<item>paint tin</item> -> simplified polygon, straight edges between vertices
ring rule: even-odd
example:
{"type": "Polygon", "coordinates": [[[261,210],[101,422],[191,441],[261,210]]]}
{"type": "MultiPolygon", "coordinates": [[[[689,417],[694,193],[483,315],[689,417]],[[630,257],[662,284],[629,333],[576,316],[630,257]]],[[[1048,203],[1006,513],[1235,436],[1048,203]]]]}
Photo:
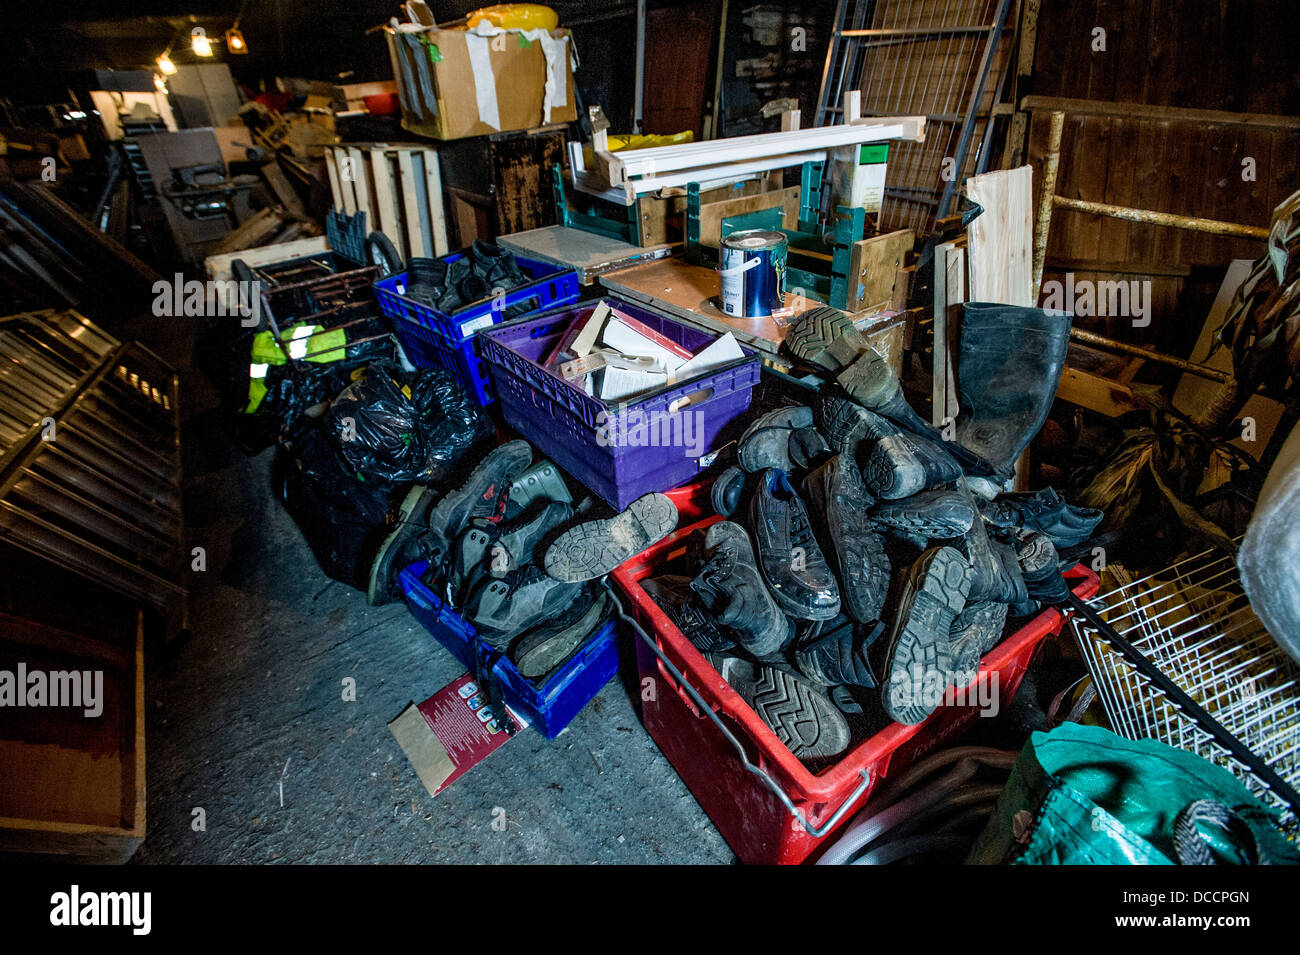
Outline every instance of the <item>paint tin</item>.
{"type": "Polygon", "coordinates": [[[781,232],[766,230],[743,230],[721,239],[719,261],[721,306],[724,314],[741,318],[767,317],[784,306],[784,281],[788,241],[781,232]]]}

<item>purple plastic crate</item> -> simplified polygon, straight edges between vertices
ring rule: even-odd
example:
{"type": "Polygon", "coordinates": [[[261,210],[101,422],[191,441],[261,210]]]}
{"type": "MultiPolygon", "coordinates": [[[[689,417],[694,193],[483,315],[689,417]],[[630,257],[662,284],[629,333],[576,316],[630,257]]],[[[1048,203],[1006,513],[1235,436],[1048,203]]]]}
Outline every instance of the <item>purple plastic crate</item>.
{"type": "MultiPolygon", "coordinates": [[[[595,398],[539,365],[572,323],[591,314],[598,303],[594,302],[502,324],[479,332],[480,352],[490,371],[506,422],[572,475],[619,511],[645,493],[667,490],[691,479],[701,470],[700,459],[713,451],[720,430],[749,408],[753,388],[760,378],[760,358],[742,345],[744,357],[696,378],[664,387],[628,401],[608,402],[595,398]]],[[[694,353],[720,336],[695,328],[646,307],[610,297],[602,300],[694,353]]]]}

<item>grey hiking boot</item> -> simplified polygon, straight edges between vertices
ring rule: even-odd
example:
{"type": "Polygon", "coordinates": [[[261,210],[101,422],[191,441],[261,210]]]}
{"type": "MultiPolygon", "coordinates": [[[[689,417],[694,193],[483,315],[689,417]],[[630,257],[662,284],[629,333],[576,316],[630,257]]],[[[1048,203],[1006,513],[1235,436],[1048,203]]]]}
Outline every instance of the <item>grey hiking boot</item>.
{"type": "Polygon", "coordinates": [[[801,674],[811,681],[825,686],[852,685],[873,688],[879,684],[869,661],[867,651],[884,632],[884,622],[878,622],[869,628],[841,627],[797,649],[794,654],[795,664],[801,674]]]}
{"type": "Polygon", "coordinates": [[[886,645],[882,697],[886,711],[893,720],[909,725],[921,722],[943,702],[945,692],[954,681],[958,661],[951,637],[952,624],[965,607],[971,583],[970,563],[953,547],[939,547],[927,551],[908,569],[886,645]]]}
{"type": "Polygon", "coordinates": [[[759,657],[778,652],[793,636],[792,626],[769,591],[760,574],[748,533],[741,525],[728,521],[721,521],[709,526],[704,539],[705,564],[689,585],[708,614],[735,633],[737,641],[749,652],[759,657]]]}
{"type": "Polygon", "coordinates": [[[605,575],[624,562],[670,534],[677,525],[678,513],[670,498],[660,492],[642,496],[613,517],[584,522],[566,530],[546,549],[544,560],[546,572],[557,579],[571,582],[591,580],[605,575]]]}
{"type": "Polygon", "coordinates": [[[952,624],[949,637],[953,650],[954,669],[957,675],[957,682],[966,685],[977,676],[982,657],[1001,641],[1008,612],[1008,605],[993,601],[969,602],[952,624]]]}
{"type": "Polygon", "coordinates": [[[467,582],[475,579],[474,572],[479,571],[497,577],[504,577],[507,572],[533,562],[537,546],[548,533],[572,517],[573,509],[569,503],[561,501],[540,501],[513,519],[496,524],[476,519],[457,539],[453,545],[448,573],[448,592],[457,607],[467,582]]]}
{"type": "Polygon", "coordinates": [[[877,497],[887,500],[906,498],[923,490],[952,482],[961,475],[961,468],[940,439],[911,433],[885,418],[868,410],[850,399],[831,395],[822,397],[820,429],[834,452],[852,455],[859,464],[867,488],[877,497]]]}
{"type": "Polygon", "coordinates": [[[1070,590],[1062,575],[1058,553],[1047,534],[1025,529],[1017,529],[1010,543],[1015,547],[1016,554],[1029,597],[1042,603],[1053,604],[1065,603],[1069,598],[1070,590]]]}
{"type": "Polygon", "coordinates": [[[872,518],[878,524],[912,538],[945,540],[964,536],[970,531],[977,512],[966,495],[955,489],[940,488],[921,492],[901,500],[880,502],[872,512],[872,518]]]}
{"type": "Polygon", "coordinates": [[[851,456],[840,454],[833,457],[804,480],[803,487],[823,551],[839,575],[841,600],[847,613],[859,622],[868,623],[879,619],[889,590],[891,567],[883,542],[868,514],[874,500],[866,489],[851,456]]]}
{"type": "Polygon", "coordinates": [[[507,503],[506,518],[512,520],[539,501],[551,501],[573,504],[572,496],[557,466],[548,460],[544,459],[535,462],[519,475],[512,484],[507,503]]]}
{"type": "Polygon", "coordinates": [[[705,657],[718,673],[756,713],[795,757],[803,759],[836,757],[847,749],[851,740],[848,722],[844,716],[817,686],[788,671],[735,657],[710,653],[705,657]]]}
{"type": "Polygon", "coordinates": [[[910,431],[925,436],[937,436],[931,428],[908,403],[902,393],[900,381],[888,361],[872,348],[862,354],[856,361],[837,376],[837,380],[846,393],[864,407],[888,418],[910,431]]]}
{"type": "Polygon", "coordinates": [[[460,487],[445,494],[429,512],[427,546],[431,556],[430,563],[447,558],[454,540],[476,519],[498,524],[504,516],[513,481],[530,465],[533,450],[525,440],[513,440],[489,452],[460,487]]]}
{"type": "Polygon", "coordinates": [[[789,482],[786,472],[776,469],[764,471],[750,504],[749,526],[753,532],[760,571],[779,607],[792,617],[810,620],[831,620],[839,611],[841,603],[839,586],[819,546],[807,510],[789,482]]]}
{"type": "Polygon", "coordinates": [[[521,675],[539,684],[569,659],[604,625],[611,608],[607,593],[602,589],[598,592],[576,601],[562,611],[556,619],[546,622],[517,640],[511,648],[510,655],[521,675]]]}
{"type": "Polygon", "coordinates": [[[569,607],[584,590],[584,584],[573,582],[562,582],[548,575],[535,565],[529,565],[509,573],[504,578],[486,577],[470,594],[466,602],[465,613],[483,641],[497,649],[504,649],[514,637],[548,619],[556,617],[569,607]]]}
{"type": "Polygon", "coordinates": [[[737,455],[741,468],[753,474],[768,468],[792,469],[792,464],[789,455],[789,446],[792,433],[801,429],[811,427],[813,423],[812,410],[805,406],[789,406],[775,409],[760,416],[751,423],[738,442],[737,455]]]}

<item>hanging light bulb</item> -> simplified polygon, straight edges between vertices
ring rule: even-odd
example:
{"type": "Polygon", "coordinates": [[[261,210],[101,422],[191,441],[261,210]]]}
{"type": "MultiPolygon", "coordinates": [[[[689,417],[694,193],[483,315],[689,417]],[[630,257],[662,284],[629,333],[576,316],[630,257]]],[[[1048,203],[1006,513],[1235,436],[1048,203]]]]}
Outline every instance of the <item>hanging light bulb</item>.
{"type": "Polygon", "coordinates": [[[161,74],[155,73],[154,76],[154,83],[156,88],[159,92],[166,93],[167,91],[166,83],[164,78],[161,74]]]}
{"type": "Polygon", "coordinates": [[[206,35],[205,29],[201,27],[197,27],[193,29],[191,36],[193,52],[198,56],[203,57],[209,57],[213,55],[213,50],[211,41],[206,35]]]}
{"type": "Polygon", "coordinates": [[[227,51],[232,54],[245,54],[249,51],[241,31],[236,26],[226,31],[225,36],[227,51]]]}
{"type": "Polygon", "coordinates": [[[170,58],[168,53],[165,52],[156,59],[156,63],[163,76],[168,76],[175,75],[178,69],[170,58]]]}

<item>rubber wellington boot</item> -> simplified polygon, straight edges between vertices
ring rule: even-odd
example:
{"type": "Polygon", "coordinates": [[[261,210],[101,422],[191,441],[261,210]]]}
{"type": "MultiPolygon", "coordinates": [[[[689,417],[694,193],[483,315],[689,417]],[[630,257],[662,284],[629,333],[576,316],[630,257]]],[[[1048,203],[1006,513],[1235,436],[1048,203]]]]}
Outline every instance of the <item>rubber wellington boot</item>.
{"type": "Polygon", "coordinates": [[[1016,460],[1044,424],[1056,393],[1067,351],[1071,318],[1068,313],[1000,304],[974,302],[965,304],[961,330],[957,375],[960,409],[956,432],[957,443],[980,458],[994,474],[1009,475],[1016,460]]]}

